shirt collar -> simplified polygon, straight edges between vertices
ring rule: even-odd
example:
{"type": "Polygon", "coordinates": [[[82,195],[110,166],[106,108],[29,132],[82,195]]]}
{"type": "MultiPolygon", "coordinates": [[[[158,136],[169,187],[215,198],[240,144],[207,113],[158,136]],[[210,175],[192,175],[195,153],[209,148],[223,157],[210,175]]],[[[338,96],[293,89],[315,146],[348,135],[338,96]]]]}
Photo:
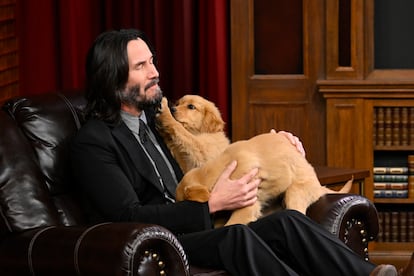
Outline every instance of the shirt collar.
{"type": "Polygon", "coordinates": [[[132,115],[131,114],[121,110],[121,112],[120,114],[122,119],[125,123],[129,129],[137,133],[139,133],[139,120],[141,119],[146,125],[147,123],[147,119],[144,111],[142,111],[140,116],[136,116],[132,115]]]}

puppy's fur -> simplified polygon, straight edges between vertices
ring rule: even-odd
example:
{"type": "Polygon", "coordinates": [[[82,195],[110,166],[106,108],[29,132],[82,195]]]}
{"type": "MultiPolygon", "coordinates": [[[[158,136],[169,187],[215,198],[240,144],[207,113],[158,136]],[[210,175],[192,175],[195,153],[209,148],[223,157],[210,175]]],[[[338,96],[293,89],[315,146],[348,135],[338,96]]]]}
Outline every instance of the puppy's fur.
{"type": "Polygon", "coordinates": [[[168,101],[164,97],[161,104],[161,111],[157,117],[157,123],[158,129],[164,140],[175,158],[179,164],[184,173],[193,168],[200,166],[207,161],[216,157],[229,145],[229,141],[224,132],[224,126],[225,124],[217,107],[211,102],[198,95],[186,95],[177,101],[176,105],[170,109],[168,107],[168,101]]]}
{"type": "MultiPolygon", "coordinates": [[[[262,180],[258,192],[258,199],[254,205],[233,211],[226,225],[241,223],[246,224],[260,217],[262,208],[271,200],[285,192],[285,208],[297,210],[305,214],[308,206],[325,194],[335,192],[321,185],[313,168],[291,143],[287,138],[280,134],[270,133],[258,135],[248,140],[236,142],[227,147],[225,151],[216,158],[207,161],[203,166],[190,170],[184,177],[177,187],[176,195],[177,201],[188,200],[203,202],[208,201],[212,189],[218,178],[225,168],[233,160],[237,160],[238,164],[231,177],[236,180],[254,168],[260,168],[257,177],[262,180]]],[[[339,192],[344,193],[350,191],[352,184],[350,179],[339,192]]]]}

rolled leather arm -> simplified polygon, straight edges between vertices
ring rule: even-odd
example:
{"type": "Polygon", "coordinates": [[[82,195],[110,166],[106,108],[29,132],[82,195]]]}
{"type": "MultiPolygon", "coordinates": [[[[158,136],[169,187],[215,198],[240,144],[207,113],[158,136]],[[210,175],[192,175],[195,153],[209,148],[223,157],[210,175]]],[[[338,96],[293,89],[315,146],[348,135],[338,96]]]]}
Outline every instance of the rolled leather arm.
{"type": "Polygon", "coordinates": [[[352,194],[327,194],[309,207],[307,211],[307,215],[338,237],[346,244],[365,259],[368,260],[368,242],[374,240],[377,236],[379,229],[378,214],[374,204],[363,196],[352,194]]]}
{"type": "Polygon", "coordinates": [[[1,275],[143,275],[189,275],[189,264],[183,249],[173,234],[161,226],[132,223],[105,223],[89,227],[69,226],[54,226],[36,229],[18,234],[14,234],[0,243],[0,269],[1,275]]]}

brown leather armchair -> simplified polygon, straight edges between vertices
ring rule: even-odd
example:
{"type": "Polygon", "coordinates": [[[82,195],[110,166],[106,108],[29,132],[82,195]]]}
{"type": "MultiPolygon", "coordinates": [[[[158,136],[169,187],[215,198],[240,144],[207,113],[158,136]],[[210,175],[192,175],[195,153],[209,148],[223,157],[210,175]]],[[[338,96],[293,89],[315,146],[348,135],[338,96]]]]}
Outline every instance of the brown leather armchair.
{"type": "MultiPolygon", "coordinates": [[[[226,273],[190,266],[183,248],[173,234],[161,226],[138,223],[115,223],[109,222],[96,225],[88,225],[81,208],[76,187],[71,179],[68,161],[68,144],[82,123],[80,114],[84,103],[83,97],[76,93],[54,93],[43,95],[10,99],[3,106],[0,117],[0,275],[198,275],[226,275],[226,273]]],[[[349,194],[343,195],[331,194],[322,198],[308,209],[310,216],[344,241],[348,246],[367,259],[367,243],[376,237],[378,230],[377,214],[374,205],[363,196],[349,194]]]]}

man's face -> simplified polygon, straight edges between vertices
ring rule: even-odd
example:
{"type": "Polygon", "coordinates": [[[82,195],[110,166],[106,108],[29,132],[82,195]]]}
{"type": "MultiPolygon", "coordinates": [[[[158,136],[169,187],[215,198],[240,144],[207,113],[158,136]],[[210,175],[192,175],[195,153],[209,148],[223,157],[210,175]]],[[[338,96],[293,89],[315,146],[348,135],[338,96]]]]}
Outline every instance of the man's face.
{"type": "Polygon", "coordinates": [[[147,106],[159,105],[162,98],[162,92],[158,84],[159,80],[159,74],[153,62],[153,56],[147,44],[141,39],[136,39],[129,42],[127,46],[127,50],[129,65],[129,75],[125,90],[122,93],[122,104],[139,112],[147,106]]]}

